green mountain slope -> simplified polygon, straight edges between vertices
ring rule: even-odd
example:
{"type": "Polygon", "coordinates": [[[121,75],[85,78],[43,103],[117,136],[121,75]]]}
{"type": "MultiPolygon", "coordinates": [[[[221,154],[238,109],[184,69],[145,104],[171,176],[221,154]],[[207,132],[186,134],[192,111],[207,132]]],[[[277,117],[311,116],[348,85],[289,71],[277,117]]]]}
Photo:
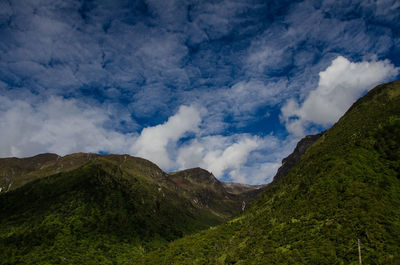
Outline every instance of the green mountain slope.
{"type": "Polygon", "coordinates": [[[199,168],[167,174],[154,164],[147,160],[126,155],[100,155],[79,153],[62,157],[52,154],[44,154],[29,158],[10,158],[0,159],[0,171],[4,181],[8,181],[0,195],[0,264],[130,264],[133,258],[183,236],[217,225],[241,211],[242,200],[251,200],[252,196],[243,197],[241,193],[233,194],[226,192],[221,183],[208,172],[199,168]],[[178,178],[185,178],[185,183],[177,181],[178,178]]]}
{"type": "Polygon", "coordinates": [[[115,164],[105,159],[99,158],[80,168],[31,182],[0,197],[0,244],[2,264],[56,263],[93,264],[117,262],[126,263],[134,256],[189,233],[220,223],[219,219],[202,209],[193,207],[191,203],[172,191],[168,187],[149,178],[128,173],[115,164]]]}
{"type": "Polygon", "coordinates": [[[165,248],[153,252],[134,261],[133,264],[358,264],[358,251],[357,242],[360,238],[363,264],[400,264],[400,81],[395,81],[375,88],[355,103],[343,117],[329,130],[322,135],[301,157],[299,164],[285,175],[267,187],[261,199],[243,215],[217,227],[174,241],[165,248]]]}

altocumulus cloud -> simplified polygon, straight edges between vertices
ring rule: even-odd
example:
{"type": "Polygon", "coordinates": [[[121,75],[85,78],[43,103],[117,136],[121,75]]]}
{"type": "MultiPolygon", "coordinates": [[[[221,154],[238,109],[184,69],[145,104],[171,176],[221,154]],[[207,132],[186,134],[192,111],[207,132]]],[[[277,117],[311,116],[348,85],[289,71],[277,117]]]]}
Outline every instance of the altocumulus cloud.
{"type": "Polygon", "coordinates": [[[357,99],[364,93],[378,84],[396,76],[399,72],[399,68],[397,68],[387,60],[381,61],[364,61],[357,63],[351,62],[345,58],[340,56],[332,61],[332,63],[326,70],[319,73],[319,80],[318,87],[310,92],[306,97],[302,103],[300,103],[293,99],[289,100],[282,108],[281,118],[285,124],[288,131],[298,136],[303,136],[307,127],[311,123],[326,127],[337,121],[351,105],[357,99]]]}
{"type": "Polygon", "coordinates": [[[291,152],[297,141],[304,134],[327,128],[359,97],[378,83],[398,78],[398,67],[400,63],[400,5],[397,0],[375,1],[361,1],[306,0],[296,1],[230,0],[213,1],[177,0],[162,1],[154,0],[77,1],[50,0],[0,1],[0,156],[26,156],[46,152],[55,152],[61,155],[79,151],[90,152],[128,153],[144,157],[157,163],[166,171],[201,166],[211,171],[220,179],[256,183],[268,182],[280,164],[281,159],[291,152]],[[375,56],[374,60],[363,60],[375,56]]]}

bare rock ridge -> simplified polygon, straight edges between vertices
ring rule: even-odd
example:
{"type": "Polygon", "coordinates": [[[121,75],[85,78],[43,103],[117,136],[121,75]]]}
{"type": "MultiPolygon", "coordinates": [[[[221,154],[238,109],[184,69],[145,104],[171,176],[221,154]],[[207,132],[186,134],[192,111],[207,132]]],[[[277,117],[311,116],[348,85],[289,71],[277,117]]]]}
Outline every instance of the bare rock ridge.
{"type": "Polygon", "coordinates": [[[313,135],[308,135],[301,139],[297,144],[293,152],[288,156],[282,160],[282,165],[278,170],[276,174],[273,179],[272,183],[276,183],[278,181],[283,177],[293,168],[298,164],[302,155],[306,152],[308,148],[322,136],[324,132],[323,132],[313,135]]]}

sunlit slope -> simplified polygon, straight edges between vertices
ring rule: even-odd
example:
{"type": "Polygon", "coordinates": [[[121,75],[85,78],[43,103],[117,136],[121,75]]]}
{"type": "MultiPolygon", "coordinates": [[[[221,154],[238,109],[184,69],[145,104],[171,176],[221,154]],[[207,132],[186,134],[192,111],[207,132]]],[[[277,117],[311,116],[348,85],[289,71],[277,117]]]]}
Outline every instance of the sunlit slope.
{"type": "Polygon", "coordinates": [[[302,157],[300,163],[285,176],[266,188],[262,198],[242,216],[225,224],[173,242],[163,249],[151,253],[133,262],[133,264],[329,264],[358,264],[358,255],[357,239],[361,241],[362,260],[364,264],[399,264],[400,258],[400,82],[396,81],[375,88],[355,103],[343,117],[317,141],[312,145],[302,157]]]}
{"type": "Polygon", "coordinates": [[[99,156],[98,154],[76,153],[62,157],[51,153],[46,153],[44,154],[40,154],[32,157],[22,158],[10,157],[12,158],[0,158],[0,189],[2,193],[13,190],[24,185],[25,184],[37,179],[61,172],[64,172],[75,169],[83,165],[89,161],[99,156]]]}

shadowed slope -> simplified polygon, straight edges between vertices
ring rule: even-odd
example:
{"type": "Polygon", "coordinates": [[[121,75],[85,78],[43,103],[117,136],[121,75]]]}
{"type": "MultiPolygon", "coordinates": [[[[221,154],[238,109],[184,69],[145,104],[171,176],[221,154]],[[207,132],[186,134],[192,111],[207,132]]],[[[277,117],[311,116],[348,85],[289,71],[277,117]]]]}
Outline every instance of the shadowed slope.
{"type": "MultiPolygon", "coordinates": [[[[102,262],[117,262],[123,265],[136,255],[160,246],[179,237],[221,223],[221,218],[195,205],[173,190],[167,185],[148,176],[133,166],[120,167],[117,162],[126,160],[118,157],[98,157],[85,165],[73,170],[38,179],[0,196],[0,246],[2,263],[35,263],[98,264],[102,262]]],[[[149,174],[158,172],[162,175],[156,166],[151,167],[145,163],[144,167],[149,174]]]]}
{"type": "Polygon", "coordinates": [[[194,232],[217,225],[241,211],[242,197],[226,192],[222,184],[208,172],[199,168],[167,174],[156,165],[148,160],[127,155],[104,155],[78,153],[62,157],[52,154],[44,154],[29,158],[6,158],[0,160],[2,174],[13,184],[13,188],[3,190],[0,196],[0,258],[4,264],[82,264],[95,264],[106,263],[129,264],[132,259],[150,250],[163,246],[168,242],[194,232]]]}

